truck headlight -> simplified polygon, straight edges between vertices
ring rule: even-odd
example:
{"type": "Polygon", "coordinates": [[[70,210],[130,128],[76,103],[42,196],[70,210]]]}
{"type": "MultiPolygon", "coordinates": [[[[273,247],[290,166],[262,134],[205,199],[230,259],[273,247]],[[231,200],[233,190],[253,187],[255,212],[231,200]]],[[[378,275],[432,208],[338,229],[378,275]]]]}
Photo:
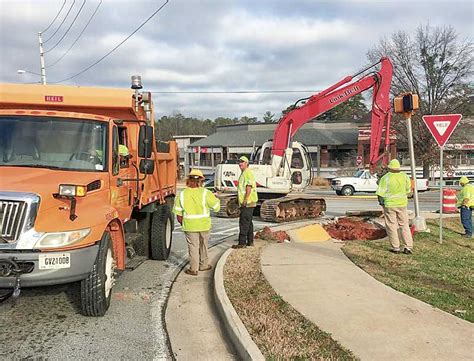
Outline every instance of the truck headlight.
{"type": "Polygon", "coordinates": [[[46,233],[35,244],[34,248],[49,248],[62,247],[70,245],[78,242],[83,239],[90,234],[91,228],[86,228],[84,229],[64,232],[46,233]]]}
{"type": "Polygon", "coordinates": [[[62,185],[59,185],[59,194],[60,196],[73,197],[77,196],[78,197],[82,197],[86,195],[87,191],[85,186],[60,184],[62,185]]]}
{"type": "Polygon", "coordinates": [[[335,185],[340,185],[341,183],[341,181],[339,180],[334,180],[333,183],[335,185]]]}

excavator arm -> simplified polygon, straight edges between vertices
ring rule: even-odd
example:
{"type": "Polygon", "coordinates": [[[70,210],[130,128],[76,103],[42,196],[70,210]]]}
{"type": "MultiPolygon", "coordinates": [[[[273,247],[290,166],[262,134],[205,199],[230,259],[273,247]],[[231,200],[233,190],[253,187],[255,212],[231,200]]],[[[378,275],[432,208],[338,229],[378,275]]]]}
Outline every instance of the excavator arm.
{"type": "Polygon", "coordinates": [[[357,95],[373,87],[373,94],[371,124],[370,159],[370,168],[374,168],[379,160],[383,157],[383,165],[388,163],[388,150],[390,142],[390,126],[391,116],[389,96],[393,70],[393,66],[388,58],[382,58],[378,63],[374,64],[358,73],[347,77],[325,90],[308,98],[303,105],[290,111],[281,118],[274,133],[272,151],[272,169],[278,169],[285,151],[289,147],[292,137],[305,123],[357,95]],[[381,69],[377,72],[370,72],[354,82],[354,78],[367,71],[381,62],[381,69]],[[384,152],[380,155],[380,149],[384,128],[385,130],[385,137],[384,152]]]}

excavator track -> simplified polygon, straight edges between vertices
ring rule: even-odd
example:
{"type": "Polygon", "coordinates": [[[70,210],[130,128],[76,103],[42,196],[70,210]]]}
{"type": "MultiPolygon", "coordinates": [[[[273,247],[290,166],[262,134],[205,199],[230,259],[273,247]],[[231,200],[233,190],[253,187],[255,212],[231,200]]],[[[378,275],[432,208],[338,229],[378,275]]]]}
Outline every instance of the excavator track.
{"type": "Polygon", "coordinates": [[[237,195],[226,195],[220,194],[217,196],[221,203],[220,210],[216,214],[217,217],[222,218],[235,218],[239,217],[240,213],[240,209],[238,203],[237,195]]]}
{"type": "Polygon", "coordinates": [[[303,219],[308,219],[317,218],[323,215],[326,210],[326,203],[324,199],[316,197],[297,195],[289,195],[283,197],[267,200],[262,203],[260,211],[260,216],[264,221],[273,222],[285,222],[303,219]]]}

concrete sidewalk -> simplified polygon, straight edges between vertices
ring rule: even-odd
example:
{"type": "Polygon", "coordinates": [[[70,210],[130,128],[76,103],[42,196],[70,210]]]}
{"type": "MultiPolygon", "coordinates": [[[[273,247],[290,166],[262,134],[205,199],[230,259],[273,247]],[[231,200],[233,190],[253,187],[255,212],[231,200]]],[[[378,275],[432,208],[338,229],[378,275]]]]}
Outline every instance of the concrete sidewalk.
{"type": "Polygon", "coordinates": [[[270,244],[263,252],[261,261],[263,273],[276,292],[304,316],[325,331],[363,360],[474,360],[474,325],[392,289],[377,281],[352,263],[340,249],[341,245],[330,241],[321,243],[306,244],[270,244]]]}
{"type": "MultiPolygon", "coordinates": [[[[214,298],[213,277],[214,269],[206,272],[199,272],[198,276],[190,276],[181,271],[175,281],[168,302],[166,312],[166,321],[167,329],[175,360],[238,360],[237,353],[230,347],[231,343],[221,324],[216,307],[214,298]]],[[[215,266],[223,252],[229,248],[233,241],[229,241],[209,249],[210,263],[215,266]]]]}

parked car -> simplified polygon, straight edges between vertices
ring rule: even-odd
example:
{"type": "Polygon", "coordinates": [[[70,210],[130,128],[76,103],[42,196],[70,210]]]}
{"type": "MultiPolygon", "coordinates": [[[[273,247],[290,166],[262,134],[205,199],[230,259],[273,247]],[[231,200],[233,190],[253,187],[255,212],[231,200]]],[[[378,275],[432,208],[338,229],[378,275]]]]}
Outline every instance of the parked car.
{"type": "MultiPolygon", "coordinates": [[[[331,184],[331,188],[334,189],[337,195],[352,196],[356,192],[376,192],[378,183],[378,178],[376,174],[371,174],[369,170],[358,170],[353,177],[339,177],[332,179],[331,184]]],[[[428,190],[428,179],[417,179],[417,185],[418,191],[422,192],[428,190]]]]}

